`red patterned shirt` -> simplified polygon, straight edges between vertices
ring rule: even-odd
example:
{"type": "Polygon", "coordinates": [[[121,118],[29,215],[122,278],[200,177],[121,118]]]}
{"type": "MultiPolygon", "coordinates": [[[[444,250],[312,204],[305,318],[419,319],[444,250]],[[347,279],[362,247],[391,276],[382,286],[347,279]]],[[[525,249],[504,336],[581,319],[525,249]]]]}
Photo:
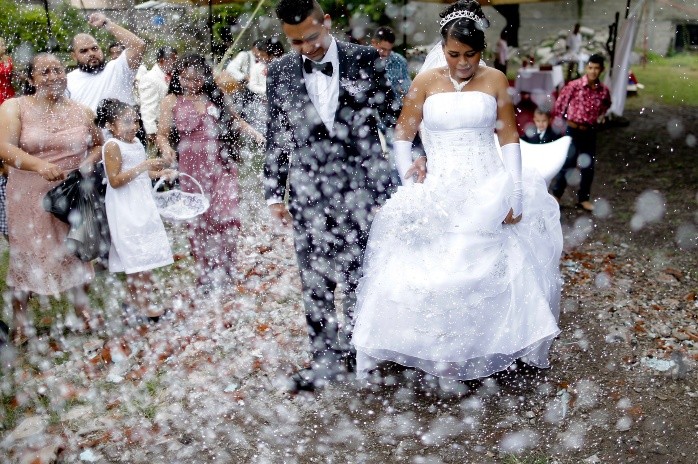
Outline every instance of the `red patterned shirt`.
{"type": "Polygon", "coordinates": [[[0,60],[0,105],[6,100],[13,97],[15,94],[11,81],[13,68],[13,64],[12,60],[9,56],[5,62],[1,57],[0,60]]]}
{"type": "Polygon", "coordinates": [[[554,114],[562,116],[569,121],[579,124],[592,126],[596,124],[599,117],[605,114],[611,105],[611,98],[609,88],[600,82],[595,88],[589,85],[586,75],[581,78],[571,81],[564,87],[555,103],[554,114]]]}

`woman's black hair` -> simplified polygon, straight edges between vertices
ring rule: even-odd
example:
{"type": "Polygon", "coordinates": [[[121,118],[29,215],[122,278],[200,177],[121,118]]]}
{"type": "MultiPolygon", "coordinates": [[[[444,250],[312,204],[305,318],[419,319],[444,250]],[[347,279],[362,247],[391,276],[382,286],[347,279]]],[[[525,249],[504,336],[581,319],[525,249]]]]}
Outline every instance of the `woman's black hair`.
{"type": "Polygon", "coordinates": [[[449,14],[461,11],[468,11],[479,19],[476,21],[472,19],[463,17],[454,19],[443,25],[441,29],[441,33],[444,44],[449,37],[471,47],[474,51],[482,51],[487,47],[484,31],[489,26],[489,22],[482,11],[479,3],[474,0],[459,0],[445,9],[439,14],[440,18],[446,18],[449,14]]]}
{"type": "MultiPolygon", "coordinates": [[[[221,133],[219,138],[227,139],[233,136],[235,120],[226,107],[224,94],[215,82],[212,69],[203,56],[196,54],[188,54],[177,61],[173,69],[172,76],[170,81],[168,93],[181,96],[183,92],[180,81],[180,75],[185,69],[193,68],[203,79],[201,94],[205,95],[215,106],[219,111],[219,120],[221,124],[221,133]]],[[[176,146],[179,142],[179,134],[176,127],[172,126],[169,139],[172,146],[176,146]]],[[[230,159],[237,160],[238,153],[230,154],[230,159]]]]}
{"type": "Polygon", "coordinates": [[[278,37],[274,36],[266,39],[263,42],[258,48],[261,51],[266,53],[273,58],[278,58],[282,56],[285,51],[283,46],[281,42],[278,37]]]}
{"type": "Polygon", "coordinates": [[[35,86],[31,83],[32,77],[34,71],[35,65],[37,59],[43,57],[52,57],[57,58],[56,56],[50,53],[46,52],[42,52],[35,55],[30,59],[25,68],[23,81],[22,84],[22,95],[33,95],[37,92],[35,86]]]}
{"type": "Polygon", "coordinates": [[[133,107],[116,99],[110,98],[101,100],[96,110],[95,124],[101,128],[105,128],[107,124],[113,124],[118,118],[122,114],[129,109],[133,110],[133,107]]]}
{"type": "Polygon", "coordinates": [[[220,110],[224,111],[224,96],[222,92],[215,82],[212,69],[203,56],[196,54],[188,54],[177,61],[173,69],[168,92],[175,95],[182,95],[183,92],[180,81],[180,76],[183,71],[191,67],[198,72],[203,79],[203,83],[201,93],[207,96],[210,101],[220,110]]]}
{"type": "Polygon", "coordinates": [[[599,54],[592,54],[588,60],[588,63],[592,63],[597,64],[603,69],[604,67],[604,61],[605,61],[603,56],[599,54]]]}

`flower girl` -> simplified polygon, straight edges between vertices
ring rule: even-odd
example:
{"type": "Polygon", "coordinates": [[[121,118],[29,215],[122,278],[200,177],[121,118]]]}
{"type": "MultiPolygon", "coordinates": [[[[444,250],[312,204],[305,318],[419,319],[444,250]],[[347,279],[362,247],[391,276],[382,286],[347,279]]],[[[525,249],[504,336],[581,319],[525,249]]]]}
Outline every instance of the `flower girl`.
{"type": "Polygon", "coordinates": [[[97,111],[97,124],[111,133],[102,150],[106,176],[108,180],[105,201],[111,241],[109,256],[109,272],[126,272],[131,306],[152,322],[157,322],[163,312],[162,308],[155,307],[149,300],[149,295],[153,288],[153,280],[150,270],[173,264],[173,256],[166,232],[151,194],[151,178],[167,177],[174,178],[178,172],[166,168],[168,161],[161,159],[147,159],[144,147],[136,138],[138,123],[136,111],[130,106],[115,99],[106,99],[101,101],[97,111]]]}

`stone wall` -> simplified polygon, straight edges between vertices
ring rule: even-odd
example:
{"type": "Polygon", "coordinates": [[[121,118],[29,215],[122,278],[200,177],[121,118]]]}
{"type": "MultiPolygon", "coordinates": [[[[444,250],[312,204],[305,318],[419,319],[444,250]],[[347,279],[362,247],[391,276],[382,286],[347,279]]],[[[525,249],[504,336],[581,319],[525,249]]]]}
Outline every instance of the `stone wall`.
{"type": "MultiPolygon", "coordinates": [[[[647,46],[648,50],[665,55],[673,44],[676,24],[689,22],[694,23],[698,22],[698,7],[695,0],[648,0],[636,44],[637,49],[647,46]]],[[[519,34],[519,41],[521,49],[534,48],[545,39],[562,31],[566,34],[577,20],[577,0],[562,0],[520,5],[521,27],[519,34]]],[[[411,20],[408,30],[408,44],[413,45],[426,45],[435,43],[438,38],[438,14],[445,5],[419,2],[410,2],[408,16],[411,20]]],[[[615,21],[615,13],[619,12],[622,21],[625,14],[626,0],[584,0],[583,15],[579,22],[583,26],[594,30],[597,38],[605,40],[608,36],[608,26],[615,21]]],[[[486,34],[488,43],[492,48],[507,21],[492,7],[484,6],[483,10],[492,23],[486,34]]],[[[631,0],[631,8],[638,3],[638,0],[631,0]]]]}

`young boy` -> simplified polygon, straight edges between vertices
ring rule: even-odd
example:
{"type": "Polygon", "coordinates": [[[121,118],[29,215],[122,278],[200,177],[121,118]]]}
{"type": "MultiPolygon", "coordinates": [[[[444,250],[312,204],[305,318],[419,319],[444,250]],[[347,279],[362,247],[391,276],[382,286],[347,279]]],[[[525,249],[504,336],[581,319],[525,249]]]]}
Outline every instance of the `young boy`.
{"type": "Polygon", "coordinates": [[[551,117],[550,113],[538,108],[536,108],[534,112],[533,121],[535,125],[535,132],[531,128],[526,130],[521,139],[529,143],[536,144],[548,143],[558,139],[561,136],[550,126],[551,117]]]}

